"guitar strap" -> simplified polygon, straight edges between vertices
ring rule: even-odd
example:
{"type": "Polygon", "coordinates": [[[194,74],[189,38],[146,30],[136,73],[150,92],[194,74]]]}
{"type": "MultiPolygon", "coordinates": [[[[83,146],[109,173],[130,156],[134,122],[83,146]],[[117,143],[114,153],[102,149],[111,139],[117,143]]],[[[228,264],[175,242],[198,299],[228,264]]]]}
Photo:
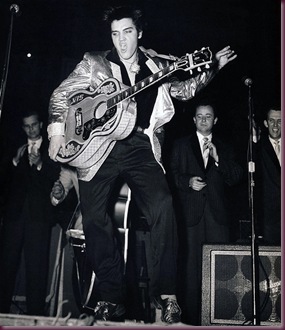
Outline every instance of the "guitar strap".
{"type": "Polygon", "coordinates": [[[162,69],[162,66],[160,69],[158,66],[151,58],[152,57],[159,57],[168,60],[174,61],[178,59],[178,58],[172,55],[167,55],[159,54],[153,50],[151,49],[146,50],[144,47],[140,46],[140,48],[148,59],[146,62],[146,64],[151,71],[152,73],[156,73],[162,69]]]}
{"type": "Polygon", "coordinates": [[[152,59],[148,57],[148,61],[147,59],[146,64],[151,71],[152,73],[156,73],[161,70],[159,68],[156,64],[152,59]]]}
{"type": "Polygon", "coordinates": [[[155,51],[152,49],[146,49],[142,46],[138,47],[147,55],[151,57],[159,57],[164,59],[169,60],[175,61],[179,59],[179,58],[173,55],[169,54],[170,55],[159,54],[155,51]]]}

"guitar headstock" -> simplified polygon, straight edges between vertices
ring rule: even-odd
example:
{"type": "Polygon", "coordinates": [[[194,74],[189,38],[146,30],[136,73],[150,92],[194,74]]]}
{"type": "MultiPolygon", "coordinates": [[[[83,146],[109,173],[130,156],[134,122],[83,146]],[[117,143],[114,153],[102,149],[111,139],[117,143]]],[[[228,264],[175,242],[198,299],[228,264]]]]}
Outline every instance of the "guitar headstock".
{"type": "Polygon", "coordinates": [[[190,71],[190,74],[192,74],[192,70],[196,69],[201,72],[201,67],[209,68],[209,66],[212,62],[212,53],[209,47],[204,47],[200,49],[202,50],[196,51],[198,50],[195,51],[191,54],[187,54],[181,58],[181,59],[176,62],[177,69],[182,69],[186,71],[190,71]]]}

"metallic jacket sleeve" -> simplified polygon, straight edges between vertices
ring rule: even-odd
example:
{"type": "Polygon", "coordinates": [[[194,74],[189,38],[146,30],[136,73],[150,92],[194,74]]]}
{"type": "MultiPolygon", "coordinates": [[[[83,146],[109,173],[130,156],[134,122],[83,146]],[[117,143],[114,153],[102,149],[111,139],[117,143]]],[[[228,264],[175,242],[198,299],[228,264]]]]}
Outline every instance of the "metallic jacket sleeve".
{"type": "Polygon", "coordinates": [[[183,81],[179,80],[175,77],[170,78],[171,87],[170,88],[170,94],[172,97],[177,99],[181,101],[186,101],[192,98],[213,79],[217,72],[217,68],[212,68],[211,70],[205,71],[187,80],[183,81]]]}
{"type": "Polygon", "coordinates": [[[49,138],[54,135],[64,135],[65,125],[68,109],[68,98],[70,94],[77,90],[82,89],[87,89],[91,84],[92,67],[90,62],[90,58],[86,52],[81,62],[77,65],[73,72],[55,89],[51,96],[49,106],[49,119],[48,132],[49,138]]]}

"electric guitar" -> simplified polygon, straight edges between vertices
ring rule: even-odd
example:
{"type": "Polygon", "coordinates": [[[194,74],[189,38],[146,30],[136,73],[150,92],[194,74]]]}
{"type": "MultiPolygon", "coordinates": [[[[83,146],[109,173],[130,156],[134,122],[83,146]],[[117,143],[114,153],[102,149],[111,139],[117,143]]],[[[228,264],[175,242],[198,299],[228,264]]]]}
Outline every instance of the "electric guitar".
{"type": "Polygon", "coordinates": [[[191,75],[194,69],[201,71],[202,65],[209,69],[209,65],[212,61],[212,54],[208,46],[191,54],[187,54],[171,64],[137,83],[131,87],[123,85],[114,78],[109,78],[102,82],[93,93],[87,90],[79,90],[70,95],[68,100],[69,107],[66,124],[65,139],[66,145],[65,154],[64,156],[61,148],[56,158],[60,163],[68,163],[72,166],[82,168],[86,168],[94,165],[108,155],[111,150],[111,146],[118,140],[124,139],[133,131],[136,121],[136,104],[132,97],[141,91],[152,85],[177,70],[189,71],[191,75]]]}

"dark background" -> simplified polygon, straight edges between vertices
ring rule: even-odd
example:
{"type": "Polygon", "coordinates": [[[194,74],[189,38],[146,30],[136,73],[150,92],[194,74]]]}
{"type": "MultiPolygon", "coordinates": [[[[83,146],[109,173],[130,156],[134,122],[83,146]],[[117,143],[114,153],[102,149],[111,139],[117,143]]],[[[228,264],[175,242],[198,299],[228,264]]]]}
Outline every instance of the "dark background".
{"type": "MultiPolygon", "coordinates": [[[[85,51],[110,49],[111,39],[101,23],[102,12],[109,4],[138,4],[144,10],[148,25],[141,40],[144,47],[154,49],[159,53],[172,54],[181,56],[208,45],[213,53],[228,45],[238,54],[237,59],[226,66],[200,95],[209,97],[217,104],[219,111],[219,119],[216,129],[221,135],[232,140],[237,151],[241,164],[247,169],[248,119],[248,89],[243,82],[243,77],[250,77],[253,81],[252,90],[253,108],[257,121],[261,121],[263,112],[269,105],[281,105],[281,0],[143,0],[139,1],[59,0],[21,0],[13,1],[1,0],[0,9],[0,64],[3,69],[11,14],[10,5],[14,3],[20,5],[20,16],[14,16],[13,35],[8,77],[0,125],[1,155],[18,147],[23,136],[21,128],[21,113],[27,108],[34,108],[41,112],[46,123],[47,118],[48,104],[51,93],[81,59],[85,51]],[[27,53],[31,53],[31,57],[27,58],[27,53]]],[[[165,156],[171,146],[172,140],[193,130],[192,112],[193,100],[183,103],[175,101],[176,115],[166,127],[165,156]]],[[[188,77],[189,73],[181,75],[188,77]]]]}

